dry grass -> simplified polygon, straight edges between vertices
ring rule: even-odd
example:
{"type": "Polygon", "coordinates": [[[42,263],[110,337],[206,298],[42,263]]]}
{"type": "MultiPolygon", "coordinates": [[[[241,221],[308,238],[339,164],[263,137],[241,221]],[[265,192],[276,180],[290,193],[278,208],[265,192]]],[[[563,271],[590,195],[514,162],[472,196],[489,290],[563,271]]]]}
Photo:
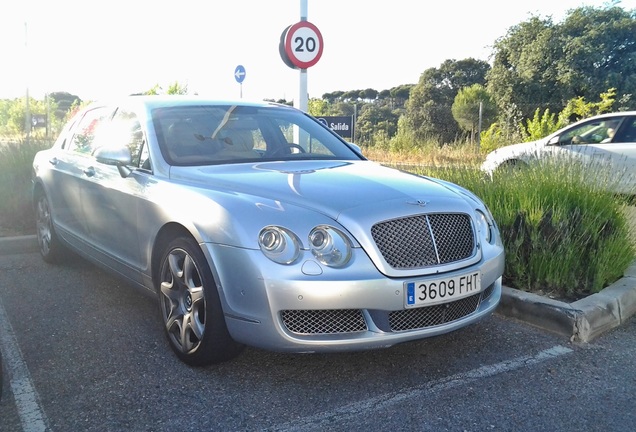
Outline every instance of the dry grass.
{"type": "Polygon", "coordinates": [[[364,155],[370,160],[381,163],[391,165],[418,165],[442,167],[447,166],[478,166],[483,162],[484,156],[475,149],[471,149],[464,146],[428,146],[412,150],[394,151],[388,151],[374,147],[364,147],[362,150],[364,155]]]}

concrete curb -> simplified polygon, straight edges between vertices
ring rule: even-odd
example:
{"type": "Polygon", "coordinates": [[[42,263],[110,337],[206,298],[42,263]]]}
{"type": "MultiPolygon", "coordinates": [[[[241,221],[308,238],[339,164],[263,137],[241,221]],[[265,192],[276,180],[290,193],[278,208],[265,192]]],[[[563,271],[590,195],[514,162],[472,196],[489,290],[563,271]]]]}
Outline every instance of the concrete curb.
{"type": "MultiPolygon", "coordinates": [[[[589,342],[607,331],[620,326],[636,313],[636,262],[626,270],[624,277],[600,292],[572,303],[566,303],[504,286],[501,301],[496,313],[522,321],[540,328],[566,336],[575,342],[589,342]]],[[[0,255],[38,252],[38,243],[35,235],[25,236],[0,238],[0,255]]]]}
{"type": "Polygon", "coordinates": [[[636,262],[626,270],[624,277],[597,293],[572,303],[558,301],[507,287],[503,287],[502,297],[497,313],[518,319],[543,329],[558,333],[568,337],[574,342],[589,342],[607,331],[620,326],[636,313],[636,262]]]}

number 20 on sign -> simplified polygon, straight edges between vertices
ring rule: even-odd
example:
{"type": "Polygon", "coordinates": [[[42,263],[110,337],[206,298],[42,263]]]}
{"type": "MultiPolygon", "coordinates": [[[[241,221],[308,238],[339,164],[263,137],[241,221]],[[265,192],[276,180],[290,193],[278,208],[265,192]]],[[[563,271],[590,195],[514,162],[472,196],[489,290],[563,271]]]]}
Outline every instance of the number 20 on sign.
{"type": "Polygon", "coordinates": [[[323,47],[323,41],[321,33],[315,25],[307,21],[301,21],[291,26],[287,31],[285,35],[285,53],[290,62],[295,66],[301,69],[306,69],[316,64],[322,55],[323,47]]]}

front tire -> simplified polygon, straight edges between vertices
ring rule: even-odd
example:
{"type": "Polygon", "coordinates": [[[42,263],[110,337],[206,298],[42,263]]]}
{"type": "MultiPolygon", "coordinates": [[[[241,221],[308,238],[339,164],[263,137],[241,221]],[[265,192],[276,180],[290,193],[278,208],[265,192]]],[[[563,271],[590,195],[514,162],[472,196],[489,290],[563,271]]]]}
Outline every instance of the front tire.
{"type": "Polygon", "coordinates": [[[179,237],[168,244],[162,255],[158,284],[159,301],[165,332],[171,347],[177,356],[184,362],[192,366],[202,366],[230,360],[240,353],[242,346],[234,341],[228,332],[216,284],[207,262],[198,244],[191,237],[179,237]]]}
{"type": "Polygon", "coordinates": [[[50,263],[57,263],[61,261],[64,247],[56,234],[54,227],[48,199],[44,193],[40,193],[37,197],[36,202],[36,227],[37,239],[40,253],[44,261],[50,263]]]}

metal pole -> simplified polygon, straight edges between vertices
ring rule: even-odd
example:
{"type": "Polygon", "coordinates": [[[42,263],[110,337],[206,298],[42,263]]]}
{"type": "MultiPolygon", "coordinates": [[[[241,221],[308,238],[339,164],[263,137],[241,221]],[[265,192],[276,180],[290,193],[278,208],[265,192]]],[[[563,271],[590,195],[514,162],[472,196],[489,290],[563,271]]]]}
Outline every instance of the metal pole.
{"type": "Polygon", "coordinates": [[[479,106],[479,116],[478,129],[476,143],[477,141],[477,149],[479,152],[480,148],[480,140],[482,125],[483,101],[480,101],[479,106]]]}
{"type": "Polygon", "coordinates": [[[29,101],[28,77],[29,73],[28,58],[28,39],[27,22],[25,22],[24,25],[25,51],[25,66],[27,70],[25,72],[26,87],[25,114],[25,126],[26,140],[28,145],[30,139],[31,125],[31,119],[29,101]]]}
{"type": "MultiPolygon", "coordinates": [[[[299,103],[299,108],[303,111],[307,112],[308,108],[308,88],[307,69],[301,69],[299,77],[299,95],[298,99],[299,103]]],[[[307,21],[308,11],[308,0],[300,0],[300,21],[307,21]]]]}
{"type": "Polygon", "coordinates": [[[46,111],[46,136],[47,142],[50,138],[51,127],[50,120],[50,104],[48,91],[45,95],[46,111]]]}

